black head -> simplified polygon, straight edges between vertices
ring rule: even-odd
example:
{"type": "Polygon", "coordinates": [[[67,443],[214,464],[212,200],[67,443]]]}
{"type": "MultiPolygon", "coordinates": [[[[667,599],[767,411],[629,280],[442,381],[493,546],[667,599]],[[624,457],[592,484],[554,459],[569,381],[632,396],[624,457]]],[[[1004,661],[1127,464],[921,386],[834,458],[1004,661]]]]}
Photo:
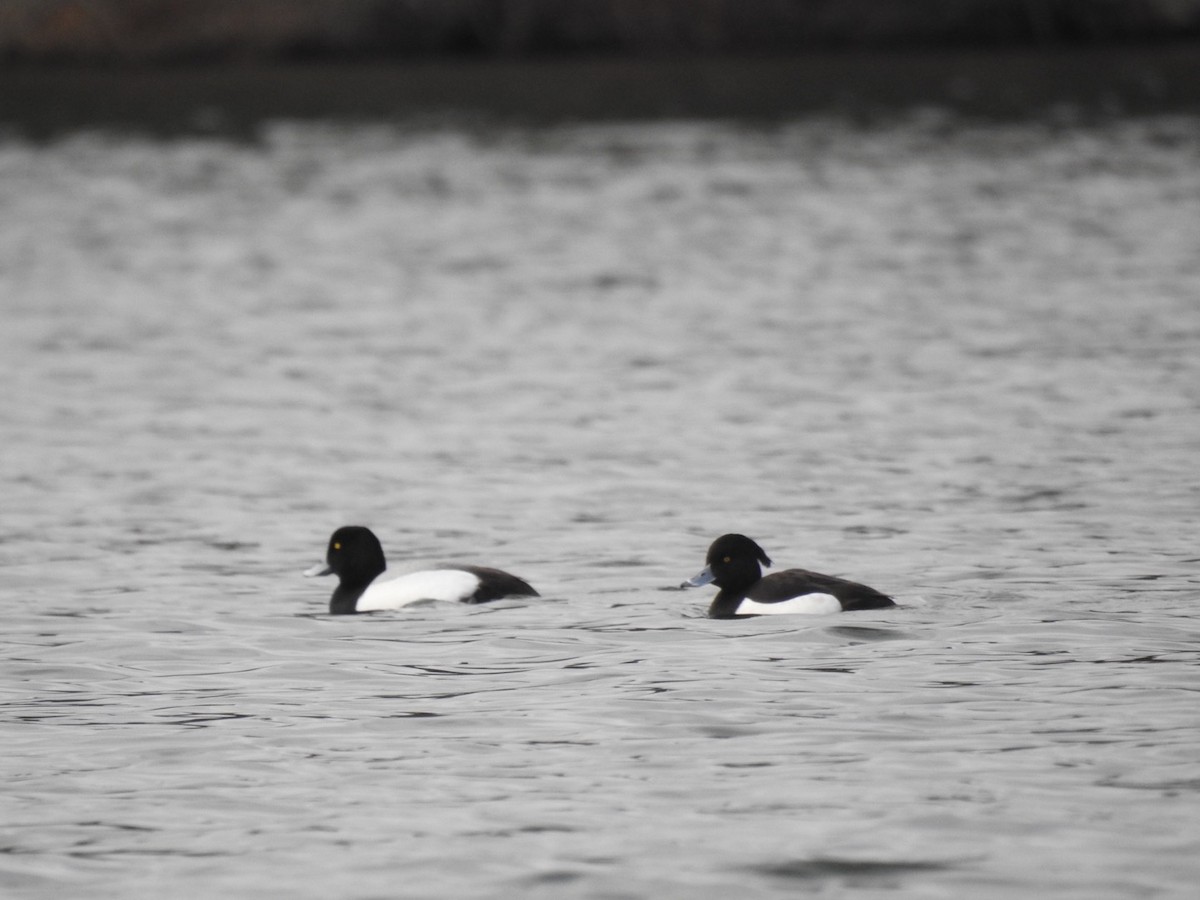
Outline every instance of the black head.
{"type": "Polygon", "coordinates": [[[715,540],[709,548],[706,559],[706,563],[713,576],[712,581],[721,588],[740,588],[757,582],[761,577],[760,563],[765,566],[771,566],[771,561],[764,551],[756,542],[741,534],[726,534],[715,540]]]}
{"type": "Polygon", "coordinates": [[[377,538],[368,528],[361,526],[344,526],[335,531],[329,541],[324,564],[319,564],[305,573],[310,576],[337,575],[340,580],[332,595],[330,605],[330,614],[355,613],[357,601],[370,583],[387,568],[381,544],[377,538]]]}
{"type": "Polygon", "coordinates": [[[342,526],[332,534],[327,548],[326,563],[331,573],[338,575],[342,581],[369,583],[387,568],[381,543],[371,530],[363,526],[342,526]]]}

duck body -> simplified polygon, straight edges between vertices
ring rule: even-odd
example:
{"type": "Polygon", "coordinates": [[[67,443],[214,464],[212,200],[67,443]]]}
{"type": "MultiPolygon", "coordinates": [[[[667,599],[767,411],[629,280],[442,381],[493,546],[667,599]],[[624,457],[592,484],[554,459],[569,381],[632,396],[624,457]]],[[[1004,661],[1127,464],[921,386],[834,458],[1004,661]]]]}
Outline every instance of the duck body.
{"type": "Polygon", "coordinates": [[[538,596],[537,591],[521,578],[495,568],[468,565],[446,566],[404,574],[394,578],[381,578],[387,568],[380,541],[370,530],[362,526],[345,526],[332,533],[324,562],[304,573],[309,576],[338,575],[339,583],[330,600],[329,612],[334,615],[395,609],[423,601],[482,603],[510,596],[538,596]]]}
{"type": "Polygon", "coordinates": [[[708,550],[705,569],[684,584],[692,587],[714,582],[720,589],[707,611],[710,618],[732,618],[778,614],[825,614],[844,611],[888,608],[896,605],[892,598],[870,587],[851,581],[802,569],[790,569],[763,576],[761,565],[771,566],[771,560],[756,542],[741,534],[727,534],[715,540],[708,550]]]}

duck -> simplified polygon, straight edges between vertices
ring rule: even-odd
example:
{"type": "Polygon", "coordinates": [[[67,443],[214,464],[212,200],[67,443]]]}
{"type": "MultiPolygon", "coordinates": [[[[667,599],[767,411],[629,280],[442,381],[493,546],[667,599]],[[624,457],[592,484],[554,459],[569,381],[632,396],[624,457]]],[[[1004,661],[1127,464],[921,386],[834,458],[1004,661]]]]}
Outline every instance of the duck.
{"type": "Polygon", "coordinates": [[[512,596],[539,596],[538,592],[525,580],[499,569],[472,565],[447,565],[380,580],[387,566],[382,546],[376,535],[366,526],[351,525],[338,528],[330,537],[324,561],[304,572],[307,577],[338,575],[339,582],[330,599],[329,613],[334,615],[396,609],[422,601],[443,601],[477,604],[512,596]]]}
{"type": "Polygon", "coordinates": [[[788,569],[764,576],[760,565],[770,567],[772,562],[760,545],[745,535],[730,533],[717,538],[708,549],[705,568],[680,587],[695,587],[713,583],[721,589],[708,608],[708,617],[722,619],[777,614],[823,614],[846,611],[887,608],[897,605],[892,598],[870,587],[851,581],[802,569],[788,569]]]}

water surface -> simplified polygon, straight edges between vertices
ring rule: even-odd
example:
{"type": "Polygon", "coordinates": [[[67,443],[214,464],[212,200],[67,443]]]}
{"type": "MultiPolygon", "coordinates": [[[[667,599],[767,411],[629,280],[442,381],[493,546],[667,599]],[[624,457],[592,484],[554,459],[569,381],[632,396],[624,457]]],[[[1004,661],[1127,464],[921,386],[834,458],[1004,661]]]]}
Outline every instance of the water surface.
{"type": "Polygon", "coordinates": [[[0,884],[9,896],[550,897],[556,898],[837,896],[1114,898],[1191,896],[1200,873],[1200,626],[1200,481],[1200,128],[1192,118],[975,125],[930,113],[865,128],[822,117],[758,128],[693,121],[501,129],[275,123],[255,142],[77,133],[43,144],[0,142],[2,523],[4,806],[0,884]],[[323,615],[331,585],[299,578],[338,524],[373,526],[397,569],[429,560],[496,564],[532,580],[545,599],[334,618],[323,615]],[[700,567],[709,540],[730,529],[756,536],[776,561],[846,575],[926,605],[832,617],[707,621],[708,592],[673,589],[700,567]]]}

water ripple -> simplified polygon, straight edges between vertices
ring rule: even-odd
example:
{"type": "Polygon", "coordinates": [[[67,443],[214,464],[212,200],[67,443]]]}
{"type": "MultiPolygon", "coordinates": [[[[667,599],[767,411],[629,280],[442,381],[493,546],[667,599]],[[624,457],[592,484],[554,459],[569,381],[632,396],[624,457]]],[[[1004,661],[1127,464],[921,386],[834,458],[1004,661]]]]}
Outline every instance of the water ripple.
{"type": "Polygon", "coordinates": [[[1190,119],[987,126],[919,118],[868,129],[821,119],[757,128],[698,122],[507,130],[271,124],[256,144],[75,134],[42,146],[0,140],[0,287],[7,304],[0,353],[14,376],[0,404],[5,443],[0,560],[8,603],[0,658],[6,816],[0,886],[25,897],[216,895],[487,897],[784,897],[798,892],[1110,899],[1192,897],[1199,875],[1195,598],[1200,311],[1195,220],[1200,132],[1190,119]],[[300,578],[336,525],[353,520],[378,529],[396,570],[442,560],[496,564],[532,579],[544,599],[331,618],[327,585],[300,578]],[[837,617],[707,620],[708,592],[673,589],[701,566],[710,539],[732,529],[755,535],[776,561],[848,576],[925,604],[837,617]]]}

